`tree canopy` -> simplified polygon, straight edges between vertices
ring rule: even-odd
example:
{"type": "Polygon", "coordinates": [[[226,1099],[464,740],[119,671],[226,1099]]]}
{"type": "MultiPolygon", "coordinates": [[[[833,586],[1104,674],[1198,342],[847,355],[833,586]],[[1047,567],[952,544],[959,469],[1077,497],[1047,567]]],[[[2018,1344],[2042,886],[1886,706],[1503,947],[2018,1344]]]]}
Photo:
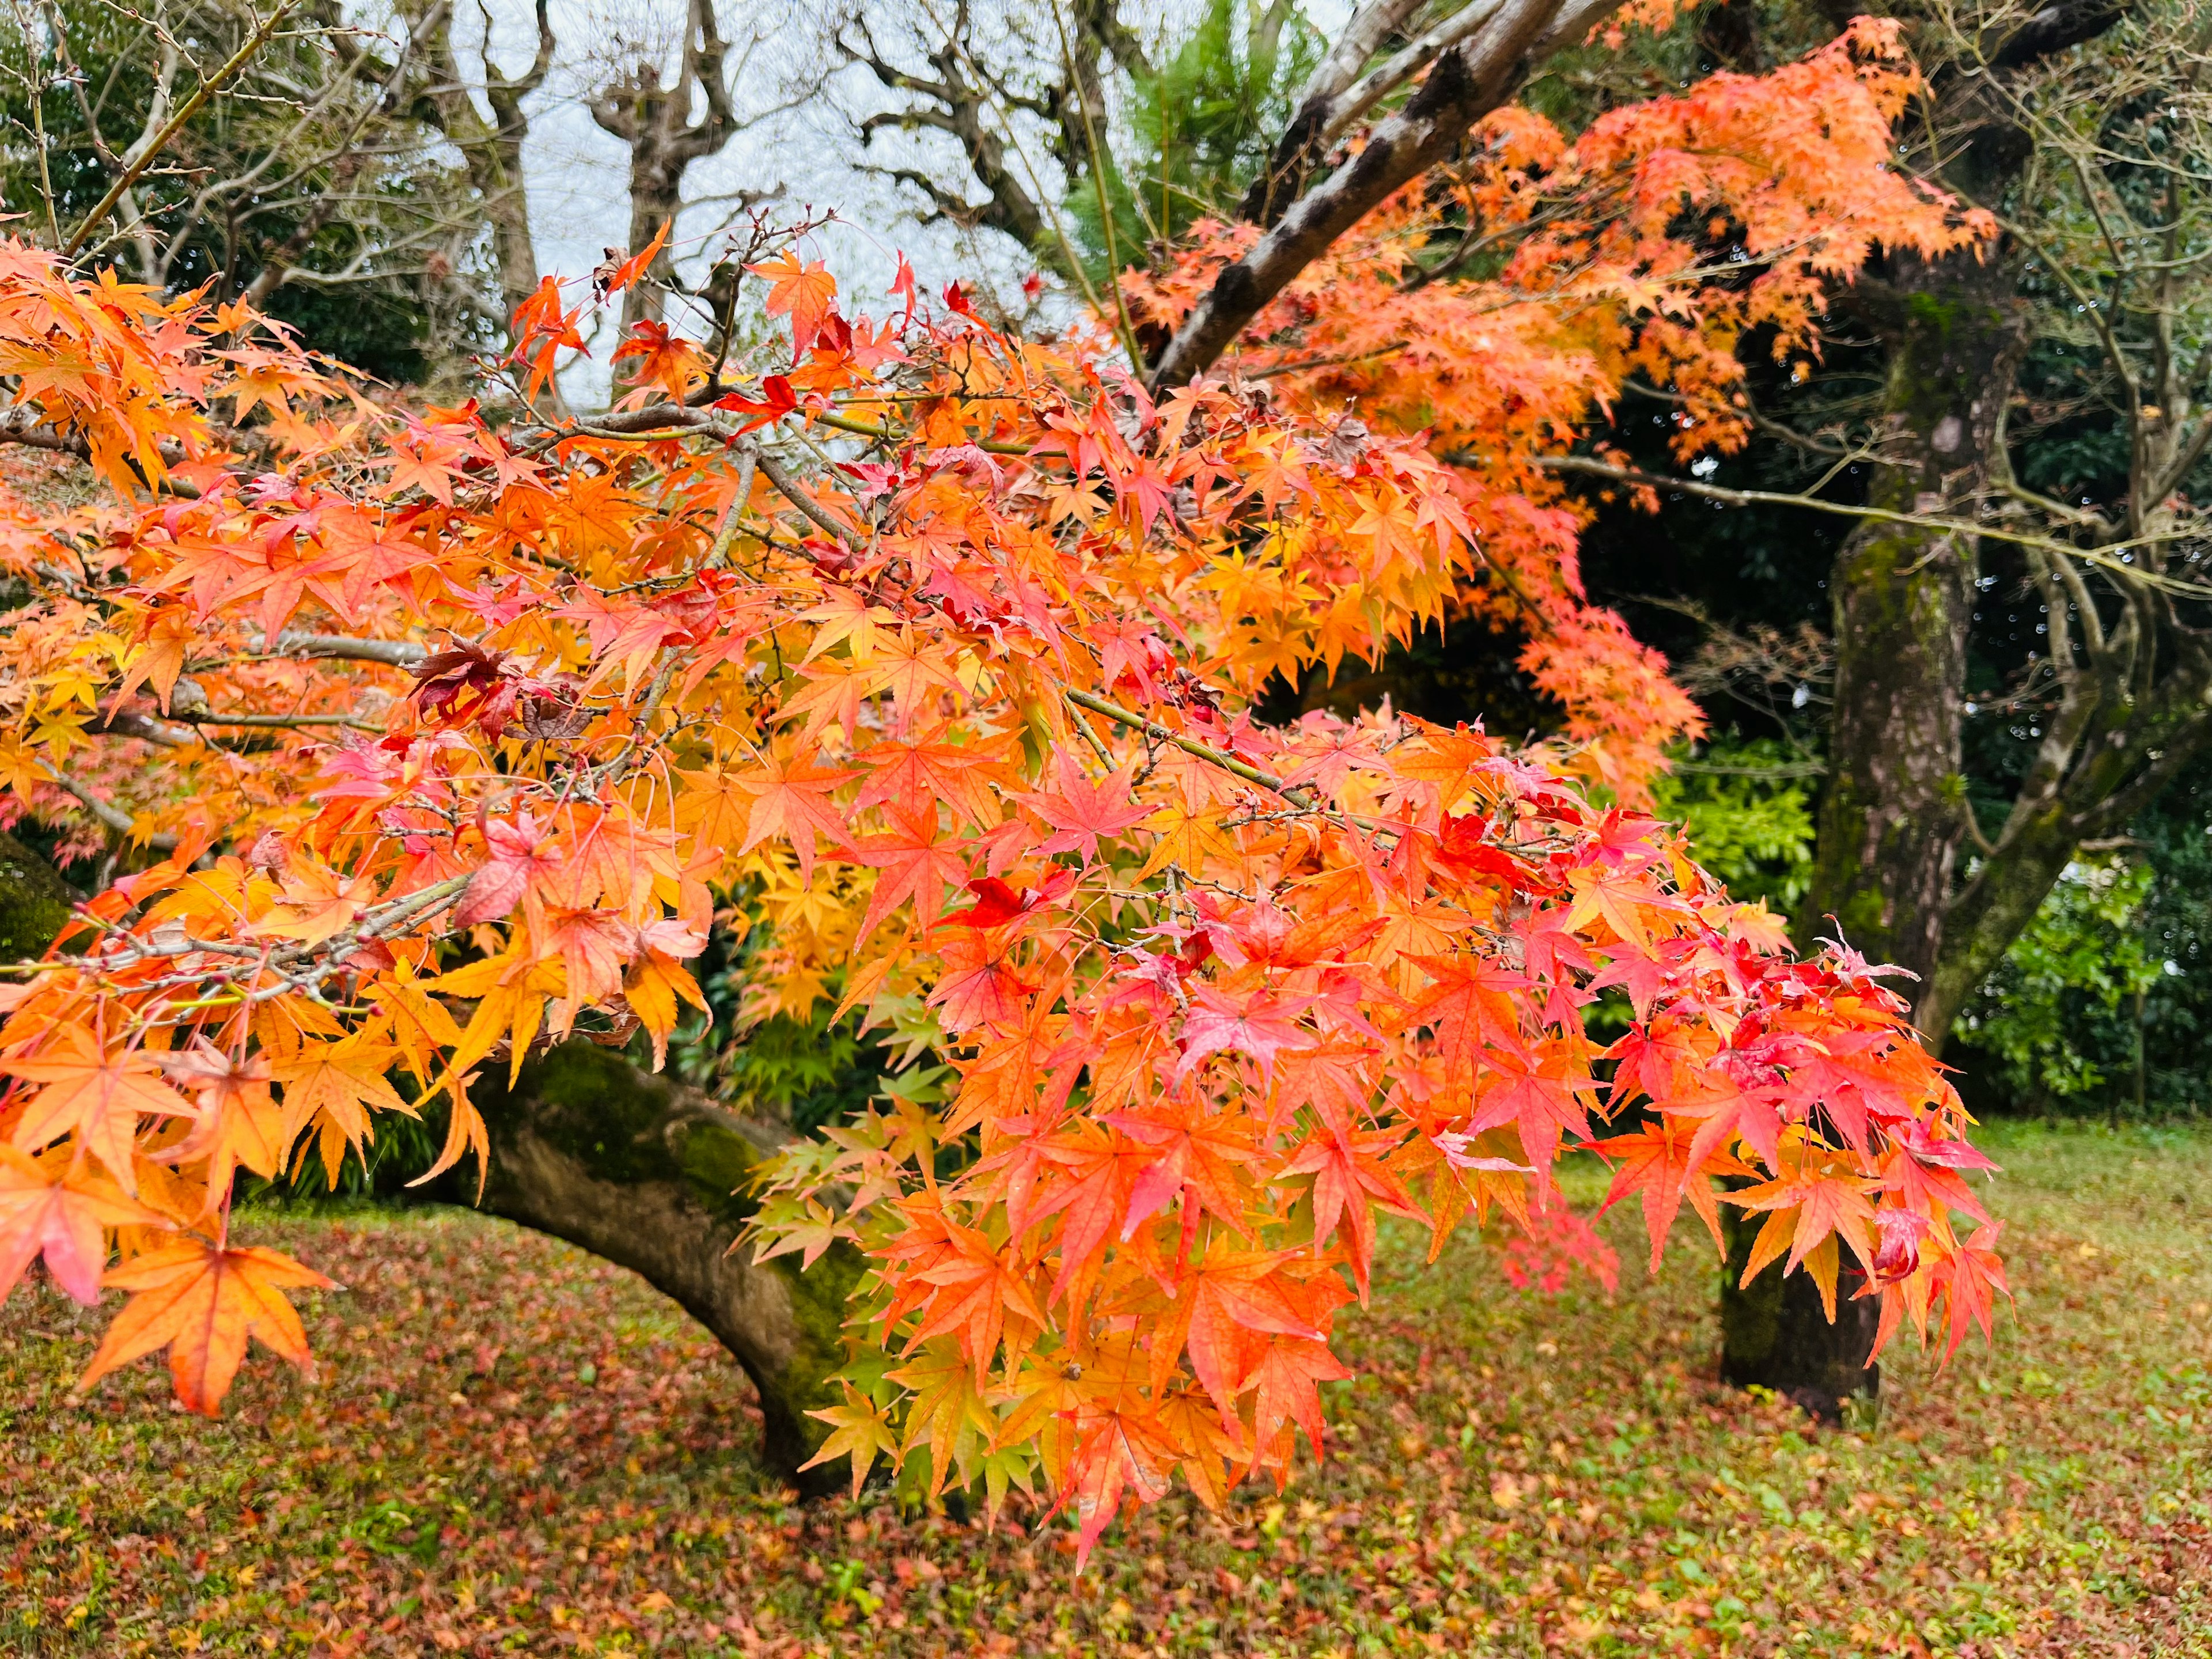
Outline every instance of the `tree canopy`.
{"type": "MultiPolygon", "coordinates": [[[[720,900],[736,887],[762,898],[756,996],[799,1013],[831,997],[906,1056],[884,1103],[783,1156],[755,1231],[760,1255],[864,1249],[844,1389],[819,1457],[926,1462],[929,1483],[1045,1484],[1092,1541],[1124,1501],[1288,1471],[1300,1431],[1318,1449],[1335,1310],[1365,1293],[1382,1216],[1450,1231],[1496,1211],[1553,1256],[1610,1265],[1553,1172],[1599,1132],[1659,1251],[1684,1202],[1717,1235],[1720,1201],[1764,1217],[1754,1260],[1879,1301],[1883,1338],[1908,1322],[1954,1347],[2003,1286],[1960,1105],[1876,970],[1840,944],[1799,957],[1771,912],[1733,900],[1645,805],[1660,746],[1697,719],[1658,661],[1580,592],[1568,511],[1540,462],[1638,363],[1724,427],[1743,330],[1801,327],[1876,237],[1935,257],[1984,234],[1979,219],[1886,167],[1886,125],[1912,76],[1886,31],[1865,26],[1808,64],[1651,100],[1569,143],[1528,115],[1498,116],[1463,187],[1522,248],[1498,275],[1375,292],[1371,327],[1420,325],[1431,410],[1479,464],[1448,465],[1419,434],[1345,418],[1331,389],[1382,341],[1290,288],[1265,372],[1146,390],[1101,329],[1029,340],[987,325],[957,282],[930,302],[905,266],[880,318],[860,313],[796,233],[755,246],[749,265],[787,331],[761,361],[728,362],[647,322],[618,353],[628,391],[601,416],[549,415],[539,401],[589,308],[636,282],[659,247],[608,262],[576,295],[549,277],[515,313],[513,386],[501,405],[392,405],[246,308],[76,276],[20,241],[0,255],[10,434],[88,460],[111,493],[75,507],[10,502],[0,555],[30,599],[9,620],[4,781],[15,802],[144,848],[7,994],[1,1267],[11,1284],[35,1255],[72,1294],[130,1290],[85,1378],[166,1349],[182,1401],[215,1411],[252,1339],[309,1363],[284,1292],[321,1275],[229,1235],[237,1172],[339,1168],[390,1115],[444,1112],[443,1170],[487,1148],[473,1095],[571,1032],[664,1055],[720,900]],[[1524,746],[1386,712],[1263,723],[1252,700],[1279,676],[1362,659],[1443,621],[1526,625],[1535,671],[1573,712],[1567,734],[1524,746]],[[1626,1033],[1601,1043],[1586,1013],[1609,987],[1633,1007],[1626,1033]]],[[[1447,226],[1409,197],[1325,268],[1345,298],[1447,226]]]]}

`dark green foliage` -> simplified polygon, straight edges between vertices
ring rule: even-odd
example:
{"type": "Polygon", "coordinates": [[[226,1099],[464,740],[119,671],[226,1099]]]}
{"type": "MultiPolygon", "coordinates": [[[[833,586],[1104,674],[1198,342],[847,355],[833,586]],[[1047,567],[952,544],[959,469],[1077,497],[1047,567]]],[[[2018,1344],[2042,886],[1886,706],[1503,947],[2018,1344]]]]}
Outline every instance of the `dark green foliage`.
{"type": "Polygon", "coordinates": [[[878,1036],[859,1036],[851,1019],[831,1024],[832,1002],[817,1003],[805,1022],[779,1012],[758,1022],[748,1018],[743,1006],[747,969],[764,935],[757,930],[740,940],[718,927],[698,960],[690,964],[709,1005],[709,1015],[689,1014],[670,1044],[669,1067],[677,1076],[732,1103],[734,1109],[787,1123],[802,1133],[848,1119],[883,1089],[885,1075],[894,1068],[891,1051],[878,1036]]]}
{"type": "Polygon", "coordinates": [[[1378,708],[1386,698],[1396,709],[1445,725],[1480,722],[1489,731],[1511,740],[1558,731],[1565,717],[1558,704],[1533,684],[1516,665],[1522,641],[1516,633],[1499,633],[1479,620],[1462,619],[1443,627],[1424,627],[1407,644],[1393,646],[1380,663],[1368,665],[1347,659],[1332,678],[1318,666],[1308,671],[1297,687],[1277,681],[1261,702],[1261,715],[1273,720],[1290,720],[1310,710],[1325,709],[1347,717],[1360,709],[1378,708]]]}
{"type": "MultiPolygon", "coordinates": [[[[1624,497],[1603,503],[1581,538],[1581,569],[1594,599],[1620,610],[1636,636],[1682,665],[1710,641],[1713,623],[1739,631],[1762,625],[1787,632],[1807,624],[1826,630],[1830,625],[1829,574],[1851,520],[1782,505],[1736,506],[1662,489],[1657,515],[1638,510],[1624,497]]],[[[1870,353],[1833,350],[1817,373],[1770,362],[1756,338],[1744,347],[1753,400],[1775,418],[1811,427],[1838,413],[1876,384],[1870,353]]],[[[1712,458],[1698,470],[1704,481],[1723,488],[1787,493],[1804,490],[1827,471],[1827,460],[1761,433],[1738,454],[1712,458]]],[[[1667,443],[1675,422],[1672,403],[1648,394],[1622,399],[1611,426],[1595,436],[1626,453],[1634,465],[1656,474],[1678,471],[1667,443]]],[[[1811,737],[1825,722],[1825,710],[1707,701],[1717,719],[1741,722],[1747,737],[1811,737]]],[[[1864,499],[1865,469],[1853,465],[1828,482],[1822,498],[1849,502],[1864,499]]]]}
{"type": "Polygon", "coordinates": [[[2136,1112],[2138,1041],[2142,1060],[2142,1110],[2152,1117],[2202,1114],[2212,1109],[2212,1071],[2205,1054],[2212,1030],[2212,767],[2200,766],[2168,790],[2131,828],[2126,846],[2085,864],[2060,885],[1969,1010],[1958,1033],[1962,1087],[1974,1109],[2118,1115],[2136,1112]]]}
{"type": "Polygon", "coordinates": [[[1655,785],[1655,801],[1661,817],[1685,824],[1700,863],[1726,883],[1732,896],[1764,902],[1778,915],[1788,917],[1804,896],[1810,879],[1813,848],[1812,793],[1818,781],[1774,738],[1744,741],[1733,730],[1677,760],[1675,769],[1655,785]]]}

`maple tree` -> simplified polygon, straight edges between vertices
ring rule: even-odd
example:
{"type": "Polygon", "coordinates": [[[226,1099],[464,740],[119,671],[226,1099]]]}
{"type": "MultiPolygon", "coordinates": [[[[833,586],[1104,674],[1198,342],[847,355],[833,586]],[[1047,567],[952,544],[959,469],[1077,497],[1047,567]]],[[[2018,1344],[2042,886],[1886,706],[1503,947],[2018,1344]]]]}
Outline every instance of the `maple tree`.
{"type": "MultiPolygon", "coordinates": [[[[1569,514],[1536,465],[1635,361],[1727,422],[1733,347],[1753,321],[1788,325],[1879,235],[1941,249],[1978,234],[1954,205],[1888,178],[1881,139],[1911,68],[1871,29],[1771,83],[1652,101],[1566,145],[1528,115],[1499,119],[1464,187],[1529,228],[1528,267],[1408,301],[1438,354],[1432,413],[1372,428],[1331,407],[1340,363],[1146,392],[1098,330],[1030,341],[987,325],[956,283],[931,305],[902,262],[887,316],[855,315],[797,232],[754,252],[783,346],[732,371],[648,321],[617,353],[628,390],[605,414],[556,421],[536,409],[593,305],[635,283],[659,249],[609,262],[582,295],[550,277],[516,313],[513,404],[405,410],[249,311],[72,275],[30,246],[0,244],[0,370],[15,379],[10,434],[84,457],[110,492],[65,510],[7,503],[0,557],[33,597],[7,619],[1,775],[13,808],[146,849],[3,994],[0,1260],[10,1287],[34,1255],[71,1294],[130,1291],[85,1378],[166,1347],[185,1403],[215,1411],[250,1339],[309,1363],[283,1291],[327,1280],[228,1234],[237,1174],[337,1173],[390,1113],[445,1115],[439,1175],[489,1149],[479,1099],[577,1033],[666,1054],[710,927],[758,927],[753,1009],[805,1012],[826,999],[951,1070],[908,1069],[878,1104],[773,1164],[752,1237],[761,1260],[861,1250],[844,1376],[815,1461],[895,1459],[1000,1494],[1041,1478],[1092,1542],[1121,1506],[1185,1480],[1210,1503],[1247,1474],[1286,1478],[1300,1432],[1318,1450],[1336,1310],[1367,1293],[1382,1217],[1426,1226],[1435,1251],[1470,1217],[1518,1229],[1523,1271],[1609,1257],[1554,1179],[1562,1157],[1594,1146],[1644,1211],[1655,1263],[1684,1204],[1717,1237],[1721,1203],[1763,1217],[1752,1271],[1772,1261],[1954,1347],[2004,1285],[1960,1104],[1876,970],[1840,944],[1800,959],[1765,908],[1732,901],[1642,803],[1660,744],[1696,718],[1657,660],[1578,593],[1569,514]],[[1364,659],[1443,619],[1528,625],[1537,671],[1571,710],[1566,734],[1522,747],[1383,711],[1265,725],[1252,701],[1277,676],[1364,659]],[[1665,232],[1684,207],[1749,227],[1764,274],[1719,271],[1665,232]],[[1635,1018],[1610,1045],[1585,1030],[1588,1006],[1617,987],[1635,1018]],[[1428,426],[1492,459],[1459,469],[1431,453],[1428,426]]],[[[1402,202],[1346,258],[1347,284],[1437,230],[1402,202]]],[[[1307,342],[1354,327],[1293,291],[1307,342]]]]}

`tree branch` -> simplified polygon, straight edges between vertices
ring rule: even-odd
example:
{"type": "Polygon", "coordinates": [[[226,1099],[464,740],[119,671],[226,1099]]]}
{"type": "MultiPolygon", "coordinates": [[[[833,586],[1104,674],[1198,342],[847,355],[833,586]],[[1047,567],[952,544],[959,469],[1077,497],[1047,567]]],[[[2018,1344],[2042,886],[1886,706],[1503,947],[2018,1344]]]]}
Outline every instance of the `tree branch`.
{"type": "MultiPolygon", "coordinates": [[[[79,800],[99,822],[114,832],[128,836],[133,831],[133,817],[94,794],[88,786],[60,769],[43,763],[53,782],[79,800]]],[[[146,836],[144,844],[157,851],[173,851],[179,843],[175,835],[164,833],[146,836]]]]}
{"type": "Polygon", "coordinates": [[[2118,555],[2136,548],[2195,538],[2192,532],[2178,531],[2145,535],[2087,550],[2045,536],[2008,529],[1999,525],[1824,500],[1814,496],[1783,492],[1734,489],[1685,478],[1617,467],[1582,456],[1535,457],[1534,464],[1546,470],[1587,475],[1628,484],[1674,491],[1733,505],[1780,505],[1856,519],[1917,526],[2038,549],[2099,566],[2117,577],[2160,588],[2180,597],[2212,599],[2212,586],[2188,583],[2123,561],[2118,555]]]}
{"type": "Polygon", "coordinates": [[[264,641],[260,654],[358,660],[406,668],[428,659],[428,647],[416,641],[365,639],[289,632],[280,635],[272,646],[264,641]]]}
{"type": "Polygon", "coordinates": [[[118,202],[212,95],[238,74],[261,49],[297,0],[281,0],[229,59],[201,82],[140,154],[118,175],[61,250],[64,259],[72,259],[82,249],[94,230],[114,210],[118,202]]]}
{"type": "Polygon", "coordinates": [[[1590,0],[1569,10],[1563,0],[1506,0],[1473,37],[1441,56],[1406,106],[1371,129],[1358,155],[1293,205],[1244,256],[1224,269],[1164,349],[1148,378],[1155,395],[1201,374],[1294,277],[1382,201],[1449,155],[1475,121],[1499,106],[1561,32],[1569,16],[1595,23],[1619,0],[1590,0]]]}

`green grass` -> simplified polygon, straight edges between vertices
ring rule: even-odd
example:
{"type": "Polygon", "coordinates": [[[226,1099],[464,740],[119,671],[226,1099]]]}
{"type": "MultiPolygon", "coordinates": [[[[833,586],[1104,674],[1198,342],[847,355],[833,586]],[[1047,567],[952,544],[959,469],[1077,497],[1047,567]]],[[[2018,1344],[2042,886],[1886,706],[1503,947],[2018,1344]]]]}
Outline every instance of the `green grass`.
{"type": "Polygon", "coordinates": [[[303,1307],[325,1365],[319,1385],[257,1358],[218,1423],[176,1412],[159,1369],[138,1366],[76,1402],[68,1390],[101,1321],[49,1291],[19,1292],[0,1315],[0,1651],[11,1654],[1174,1653],[2212,1655],[2212,1137],[1996,1125],[1988,1134],[2018,1305],[1989,1352],[1972,1344],[1941,1375],[1916,1352],[1893,1353],[1877,1432],[1835,1434],[1715,1384],[1711,1259],[1686,1228],[1656,1282],[1636,1267],[1639,1223],[1616,1217],[1626,1269],[1611,1303],[1580,1287],[1555,1301],[1514,1293],[1472,1243],[1424,1274],[1405,1243],[1347,1346],[1365,1378],[1337,1392],[1340,1443],[1285,1493],[1250,1489],[1221,1517],[1178,1498],[1118,1528],[1079,1578],[1064,1525],[1018,1513],[995,1531],[869,1501],[805,1508],[763,1481],[750,1458],[756,1427],[741,1374],[695,1326],[629,1275],[539,1237],[457,1211],[253,1217],[248,1233],[295,1250],[350,1286],[303,1307]]]}

